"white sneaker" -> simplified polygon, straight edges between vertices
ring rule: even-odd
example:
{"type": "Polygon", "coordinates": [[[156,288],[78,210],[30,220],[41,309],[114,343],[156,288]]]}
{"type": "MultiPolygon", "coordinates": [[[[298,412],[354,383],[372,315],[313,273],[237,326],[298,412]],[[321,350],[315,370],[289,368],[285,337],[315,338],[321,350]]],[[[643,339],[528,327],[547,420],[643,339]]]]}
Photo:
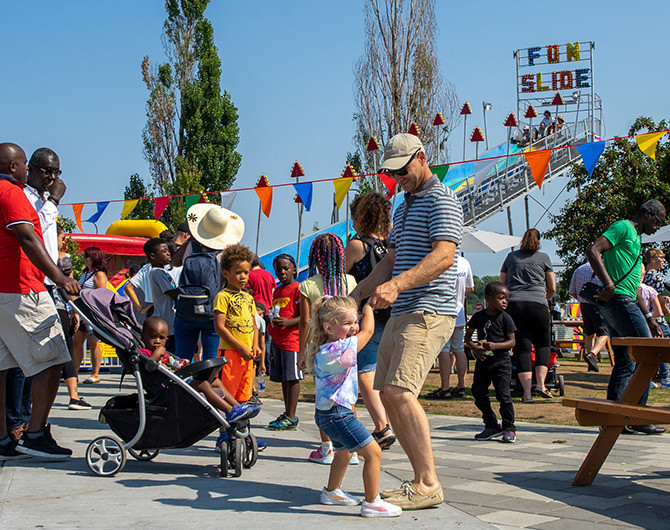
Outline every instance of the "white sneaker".
{"type": "Polygon", "coordinates": [[[658,388],[658,385],[652,381],[649,384],[649,389],[653,389],[658,388]]]}
{"type": "Polygon", "coordinates": [[[670,388],[670,378],[666,378],[661,380],[661,387],[664,388],[670,388]]]}
{"type": "Polygon", "coordinates": [[[349,465],[359,465],[359,458],[357,453],[355,452],[354,452],[349,462],[349,465]]]}
{"type": "Polygon", "coordinates": [[[328,491],[324,486],[320,496],[320,503],[327,505],[340,505],[353,506],[361,504],[361,499],[349,494],[350,493],[344,492],[340,487],[332,491],[328,491]]]}
{"type": "Polygon", "coordinates": [[[373,503],[369,503],[363,500],[361,508],[361,517],[398,517],[402,512],[402,508],[399,507],[381,499],[379,494],[373,503]]]}

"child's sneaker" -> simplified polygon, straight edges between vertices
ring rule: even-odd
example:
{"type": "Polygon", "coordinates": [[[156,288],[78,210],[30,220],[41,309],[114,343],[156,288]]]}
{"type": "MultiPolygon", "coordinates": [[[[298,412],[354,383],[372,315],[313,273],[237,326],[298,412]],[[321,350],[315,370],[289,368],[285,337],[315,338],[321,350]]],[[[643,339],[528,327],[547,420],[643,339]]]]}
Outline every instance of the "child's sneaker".
{"type": "Polygon", "coordinates": [[[516,440],[516,436],[515,431],[509,430],[505,430],[502,435],[502,437],[501,442],[506,443],[514,443],[516,440]]]}
{"type": "Polygon", "coordinates": [[[292,420],[284,413],[275,420],[269,423],[268,428],[270,430],[279,430],[284,431],[291,430],[295,430],[298,428],[299,422],[298,418],[296,416],[295,420],[292,420]]]}
{"type": "Polygon", "coordinates": [[[349,462],[349,465],[359,465],[359,458],[357,453],[355,452],[354,452],[349,462]]]}
{"type": "Polygon", "coordinates": [[[369,503],[363,500],[361,507],[361,517],[398,517],[402,512],[402,508],[381,499],[379,495],[378,495],[374,502],[369,503]]]}
{"type": "Polygon", "coordinates": [[[217,453],[221,453],[221,447],[222,443],[226,443],[229,439],[228,435],[226,431],[220,431],[220,435],[218,437],[216,441],[215,448],[215,452],[217,453]]]}
{"type": "Polygon", "coordinates": [[[664,388],[670,388],[670,378],[666,378],[661,380],[661,387],[664,388]]]}
{"type": "Polygon", "coordinates": [[[324,487],[320,496],[320,503],[327,505],[342,505],[353,506],[361,504],[361,499],[354,496],[344,491],[340,488],[330,491],[329,491],[324,487]]]}
{"type": "Polygon", "coordinates": [[[64,460],[68,458],[72,455],[72,450],[59,446],[50,434],[50,425],[47,425],[43,430],[38,433],[25,433],[17,443],[16,450],[21,453],[33,456],[57,460],[64,460]]]}
{"type": "Polygon", "coordinates": [[[263,451],[267,448],[267,444],[259,439],[260,438],[256,438],[256,440],[258,451],[259,453],[263,451]]]}
{"type": "Polygon", "coordinates": [[[475,440],[482,441],[490,440],[494,438],[499,437],[503,435],[503,429],[499,424],[497,428],[490,428],[486,427],[482,432],[474,436],[475,440]]]}
{"type": "Polygon", "coordinates": [[[311,452],[309,456],[309,460],[316,463],[324,464],[329,465],[333,462],[334,456],[334,451],[330,451],[324,454],[322,447],[320,447],[316,450],[311,452]]]}
{"type": "Polygon", "coordinates": [[[248,405],[241,404],[239,405],[235,405],[230,412],[226,414],[227,421],[230,423],[234,423],[246,418],[250,417],[252,413],[256,412],[254,408],[248,405]]]}

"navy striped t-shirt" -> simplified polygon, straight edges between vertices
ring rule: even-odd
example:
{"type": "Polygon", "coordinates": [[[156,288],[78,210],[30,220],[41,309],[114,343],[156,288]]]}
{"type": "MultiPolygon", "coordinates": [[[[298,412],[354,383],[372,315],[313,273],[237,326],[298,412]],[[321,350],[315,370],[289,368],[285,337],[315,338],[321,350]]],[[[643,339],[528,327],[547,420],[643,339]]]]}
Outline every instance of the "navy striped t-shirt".
{"type": "Polygon", "coordinates": [[[390,238],[390,247],[395,249],[394,277],[414,267],[433,250],[432,241],[450,241],[456,244],[456,248],[453,265],[430,283],[402,292],[392,306],[392,315],[422,310],[444,315],[457,315],[456,292],[457,261],[459,253],[462,233],[463,217],[462,207],[453,191],[441,183],[434,174],[423,186],[420,191],[414,194],[405,193],[405,200],[397,208],[393,218],[393,228],[390,238]]]}

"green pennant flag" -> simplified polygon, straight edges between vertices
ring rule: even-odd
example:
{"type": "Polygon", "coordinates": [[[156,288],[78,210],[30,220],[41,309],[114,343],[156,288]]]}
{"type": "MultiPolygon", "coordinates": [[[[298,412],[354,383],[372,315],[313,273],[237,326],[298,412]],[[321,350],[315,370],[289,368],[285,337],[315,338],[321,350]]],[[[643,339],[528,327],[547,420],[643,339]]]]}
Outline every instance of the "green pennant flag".
{"type": "Polygon", "coordinates": [[[189,195],[185,196],[185,212],[188,212],[188,209],[199,201],[201,194],[192,194],[194,195],[189,195]]]}
{"type": "Polygon", "coordinates": [[[431,168],[432,172],[438,177],[442,183],[449,169],[449,164],[444,164],[446,165],[435,166],[431,168]]]}

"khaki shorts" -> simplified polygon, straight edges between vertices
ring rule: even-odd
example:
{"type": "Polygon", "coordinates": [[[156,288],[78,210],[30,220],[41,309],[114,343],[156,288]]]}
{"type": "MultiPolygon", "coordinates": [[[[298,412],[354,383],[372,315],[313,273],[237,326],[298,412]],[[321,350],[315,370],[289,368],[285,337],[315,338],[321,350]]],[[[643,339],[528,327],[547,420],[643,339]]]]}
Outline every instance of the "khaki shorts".
{"type": "Polygon", "coordinates": [[[385,385],[394,385],[408,390],[418,396],[430,369],[442,348],[453,332],[456,317],[441,315],[425,311],[418,311],[392,316],[387,323],[378,350],[377,370],[375,375],[374,386],[375,390],[383,390],[385,385]]]}
{"type": "Polygon", "coordinates": [[[0,372],[19,366],[27,378],[35,375],[52,366],[62,364],[69,361],[70,357],[56,309],[48,291],[37,293],[24,294],[0,293],[0,372]]]}

